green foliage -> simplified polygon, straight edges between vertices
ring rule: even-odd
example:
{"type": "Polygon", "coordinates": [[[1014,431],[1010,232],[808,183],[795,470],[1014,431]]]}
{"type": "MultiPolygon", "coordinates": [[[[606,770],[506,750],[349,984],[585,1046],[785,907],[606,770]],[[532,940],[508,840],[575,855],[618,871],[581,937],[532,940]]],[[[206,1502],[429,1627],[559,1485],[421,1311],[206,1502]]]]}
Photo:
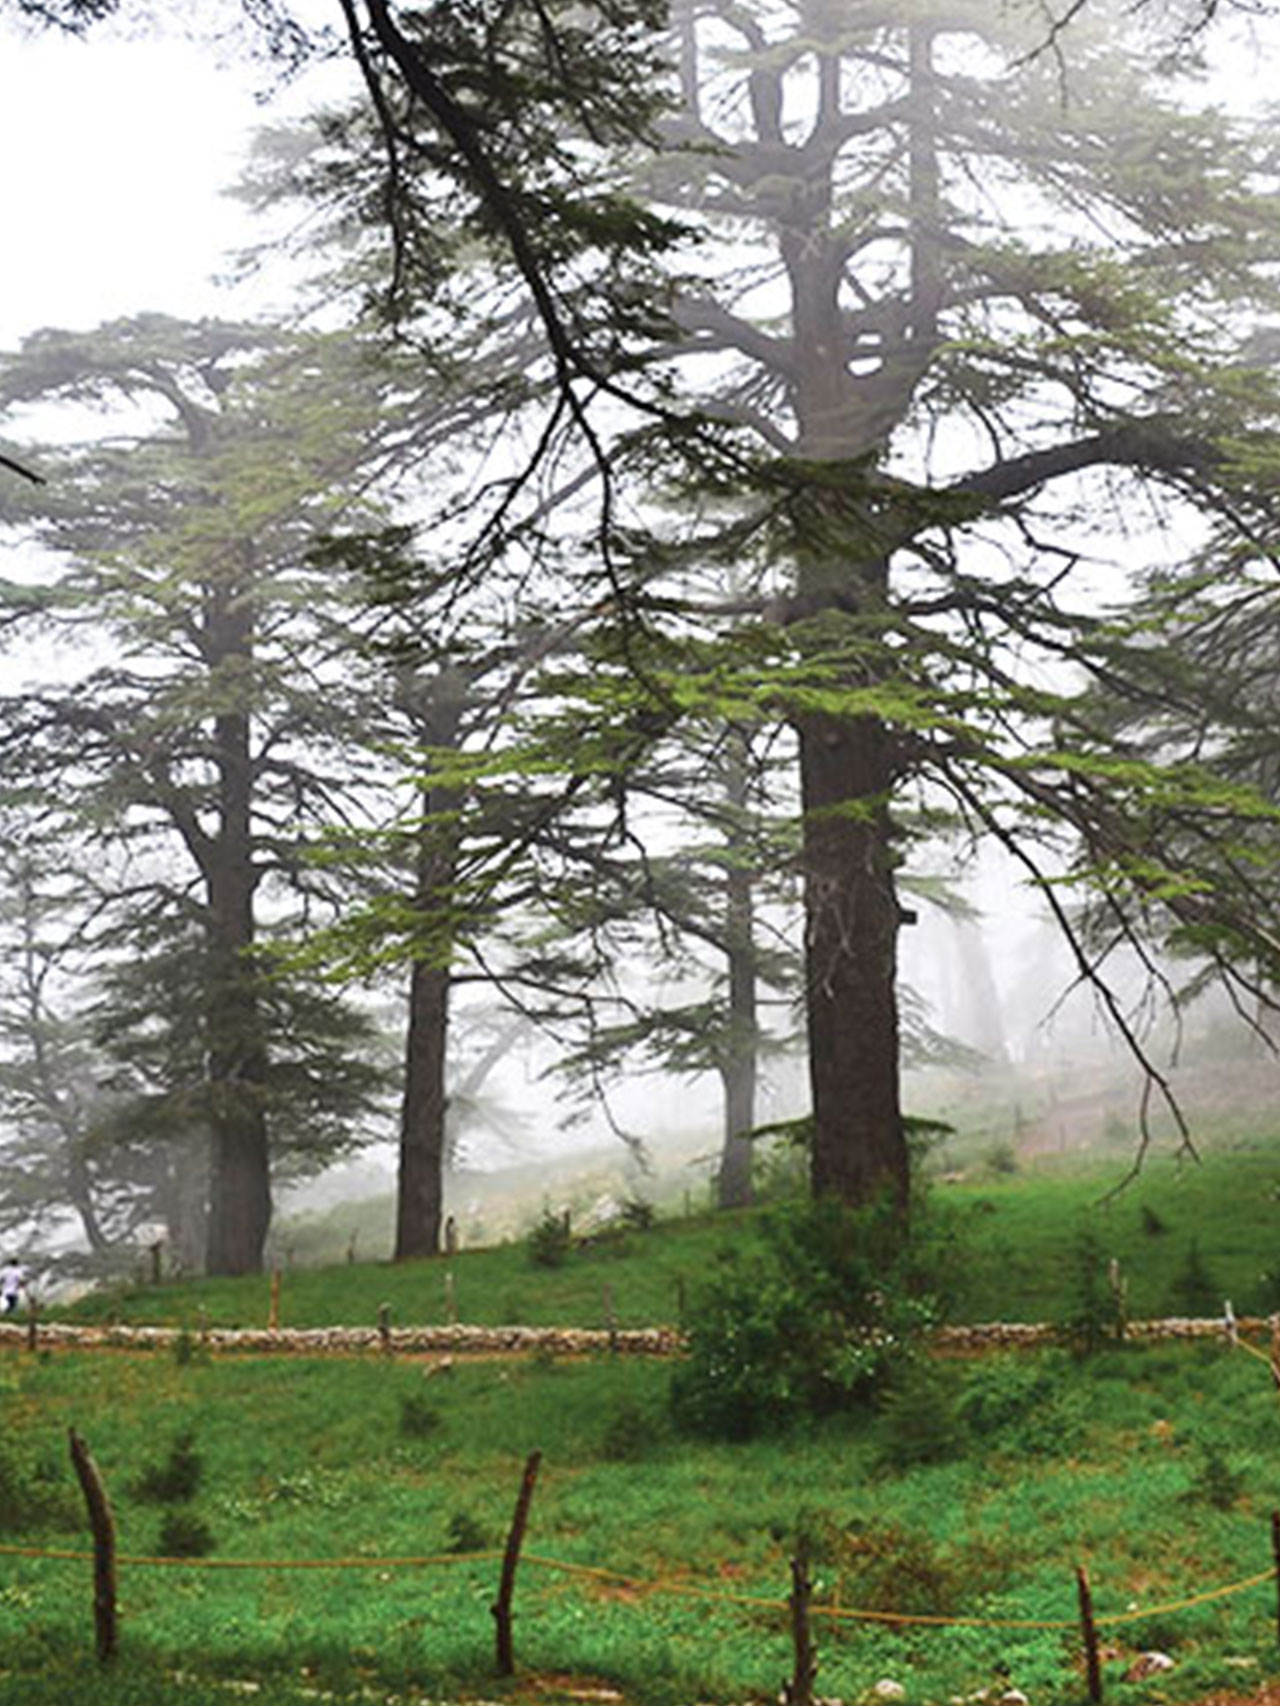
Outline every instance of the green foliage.
{"type": "Polygon", "coordinates": [[[158,1554],[168,1557],[202,1557],[212,1552],[216,1544],[215,1537],[204,1519],[190,1509],[176,1509],[166,1513],[160,1525],[157,1543],[158,1554]]]}
{"type": "Polygon", "coordinates": [[[464,1510],[457,1510],[450,1515],[447,1525],[447,1550],[452,1553],[461,1554],[485,1551],[491,1546],[490,1533],[473,1515],[464,1510]]]}
{"type": "Polygon", "coordinates": [[[77,1498],[66,1473],[49,1457],[41,1454],[23,1440],[13,1429],[0,1429],[0,1533],[19,1533],[35,1527],[74,1528],[81,1521],[77,1498]]]}
{"type": "Polygon", "coordinates": [[[1084,1442],[1088,1419],[1062,1355],[1032,1359],[1020,1354],[985,1356],[970,1365],[955,1410],[972,1444],[981,1450],[1004,1452],[1021,1457],[1039,1457],[1072,1451],[1084,1442]]]}
{"type": "Polygon", "coordinates": [[[161,1503],[181,1503],[193,1498],[201,1483],[204,1471],[203,1459],[195,1444],[194,1431],[184,1428],[176,1434],[165,1457],[144,1467],[134,1484],[134,1496],[146,1502],[161,1503]]]}
{"type": "Polygon", "coordinates": [[[626,1400],[615,1408],[604,1429],[601,1444],[601,1455],[608,1462],[637,1462],[649,1455],[662,1431],[660,1419],[649,1409],[633,1400],[626,1400]]]}
{"type": "Polygon", "coordinates": [[[883,1463],[898,1472],[924,1464],[940,1463],[958,1455],[965,1446],[965,1436],[950,1370],[924,1359],[916,1359],[897,1370],[880,1400],[879,1450],[883,1463]]]}
{"type": "Polygon", "coordinates": [[[622,1205],[622,1221],[628,1229],[638,1232],[647,1232],[653,1228],[656,1217],[656,1211],[652,1202],[640,1197],[631,1196],[622,1205]]]}
{"type": "Polygon", "coordinates": [[[1210,1271],[1201,1253],[1198,1239],[1193,1237],[1187,1247],[1183,1262],[1175,1276],[1169,1292],[1169,1305],[1172,1313],[1190,1316],[1216,1316],[1222,1313],[1224,1292],[1219,1281],[1210,1271]]]}
{"type": "Polygon", "coordinates": [[[422,1393],[415,1392],[401,1395],[400,1407],[399,1430],[404,1437],[418,1439],[429,1437],[440,1429],[443,1419],[439,1410],[422,1393]]]}
{"type": "Polygon", "coordinates": [[[556,1212],[547,1204],[527,1237],[528,1258],[535,1267],[560,1268],[566,1263],[572,1247],[572,1232],[567,1212],[556,1212]]]}
{"type": "Polygon", "coordinates": [[[1245,1489],[1246,1477],[1243,1472],[1233,1467],[1216,1443],[1212,1441],[1201,1441],[1199,1449],[1199,1461],[1192,1480],[1183,1496],[1186,1501],[1206,1505],[1215,1510],[1224,1511],[1232,1509],[1239,1501],[1245,1489]]]}
{"type": "Polygon", "coordinates": [[[1125,1323],[1123,1303],[1111,1282],[1110,1263],[1095,1228],[1086,1225],[1077,1235],[1071,1255],[1068,1310],[1061,1322],[1063,1333],[1078,1355],[1090,1356],[1122,1336],[1125,1323]]]}
{"type": "Polygon", "coordinates": [[[763,1248],[747,1263],[730,1251],[691,1302],[688,1321],[689,1351],[672,1382],[672,1400],[677,1424],[694,1434],[741,1439],[857,1404],[882,1387],[938,1312],[927,1274],[897,1212],[886,1203],[856,1214],[829,1199],[771,1210],[762,1220],[763,1248]]]}

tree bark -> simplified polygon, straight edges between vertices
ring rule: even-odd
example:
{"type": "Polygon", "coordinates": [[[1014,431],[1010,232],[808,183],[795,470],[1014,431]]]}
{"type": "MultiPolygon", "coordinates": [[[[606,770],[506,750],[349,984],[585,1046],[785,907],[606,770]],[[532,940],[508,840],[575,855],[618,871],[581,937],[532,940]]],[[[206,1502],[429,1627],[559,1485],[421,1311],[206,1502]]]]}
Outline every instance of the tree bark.
{"type": "MultiPolygon", "coordinates": [[[[752,1199],[752,1146],[750,1135],[755,1126],[759,1036],[757,1002],[757,974],[754,923],[755,886],[743,843],[745,836],[731,833],[725,887],[725,905],[729,1007],[727,1040],[719,1070],[724,1096],[724,1141],[717,1181],[717,1201],[722,1210],[747,1206],[752,1199]]],[[[731,733],[725,775],[726,801],[735,815],[745,813],[749,806],[745,742],[731,733]]]]}
{"type": "Polygon", "coordinates": [[[908,1187],[908,1159],[900,1103],[898,1018],[896,984],[899,909],[894,886],[887,796],[892,777],[888,733],[878,720],[817,714],[798,719],[804,827],[803,845],[807,1015],[814,1130],[811,1177],[814,1194],[831,1194],[850,1204],[868,1203],[887,1190],[904,1206],[908,1187]]]}
{"type": "Polygon", "coordinates": [[[419,960],[412,966],[405,1059],[405,1078],[401,1114],[395,1259],[401,1260],[438,1253],[443,1201],[443,1173],[447,1103],[446,1068],[450,971],[419,960]]]}
{"type": "MultiPolygon", "coordinates": [[[[260,1271],[271,1212],[269,1141],[265,1096],[268,1062],[258,1018],[260,972],[254,956],[256,875],[253,852],[252,803],[254,774],[248,713],[233,707],[215,718],[214,743],[218,782],[218,830],[206,858],[207,928],[210,962],[206,1013],[210,1102],[210,1179],[206,1266],[209,1274],[230,1275],[260,1271]]],[[[253,649],[252,616],[247,600],[220,591],[214,596],[208,631],[213,659],[229,674],[238,669],[247,679],[253,649]]]]}
{"type": "MultiPolygon", "coordinates": [[[[446,1083],[450,976],[447,933],[436,925],[433,950],[412,960],[400,1133],[395,1260],[438,1254],[442,1212],[448,1095],[446,1083]]],[[[431,785],[429,778],[421,790],[422,821],[414,895],[414,906],[426,923],[450,908],[458,858],[458,834],[451,817],[462,802],[458,793],[431,785]]],[[[407,706],[416,716],[423,747],[452,750],[459,742],[470,686],[464,671],[445,668],[428,683],[407,683],[402,693],[407,706]]]]}

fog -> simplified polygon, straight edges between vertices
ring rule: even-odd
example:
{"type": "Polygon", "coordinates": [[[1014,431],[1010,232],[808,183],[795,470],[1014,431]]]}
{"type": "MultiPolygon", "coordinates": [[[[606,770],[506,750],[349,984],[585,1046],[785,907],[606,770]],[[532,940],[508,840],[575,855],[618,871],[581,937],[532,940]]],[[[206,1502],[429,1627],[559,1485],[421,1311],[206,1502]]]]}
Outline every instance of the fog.
{"type": "MultiPolygon", "coordinates": [[[[6,163],[7,284],[0,306],[0,348],[11,350],[46,326],[79,330],[149,310],[189,319],[287,313],[297,286],[297,265],[276,254],[247,269],[235,259],[262,239],[262,225],[225,192],[242,171],[255,129],[280,115],[298,115],[353,80],[342,67],[295,80],[169,31],[137,40],[105,30],[84,40],[0,25],[0,143],[6,163]]],[[[1257,1038],[1223,1000],[1208,996],[1178,1016],[1151,996],[1162,970],[1119,950],[1107,969],[1150,1066],[1135,1060],[1013,860],[988,848],[960,857],[930,846],[903,873],[951,883],[963,917],[921,899],[901,939],[900,970],[908,1007],[905,1108],[953,1125],[935,1164],[956,1172],[983,1166],[1005,1146],[1026,1157],[1095,1148],[1123,1172],[1147,1121],[1157,1159],[1184,1147],[1166,1098],[1150,1103],[1151,1068],[1163,1076],[1190,1118],[1223,1133],[1247,1129],[1275,1093],[1275,1070],[1257,1038]]],[[[712,1071],[657,1070],[640,1061],[585,1084],[562,1077],[563,1040],[533,1026],[498,1054],[471,1095],[453,1106],[455,1155],[444,1202],[468,1239],[509,1234],[545,1200],[571,1200],[589,1217],[630,1193],[690,1201],[708,1199],[721,1139],[722,1087],[712,1071]]],[[[313,1217],[339,1203],[390,1194],[394,1178],[395,1090],[367,1123],[368,1150],[324,1176],[281,1185],[276,1249],[291,1249],[290,1216],[313,1217]]],[[[1187,551],[1198,524],[1173,512],[1174,544],[1161,531],[1171,512],[1130,511],[1122,538],[1110,519],[1086,515],[1072,540],[1085,558],[1099,540],[1117,553],[1110,565],[1081,569],[1075,583],[1101,604],[1126,564],[1187,551]]],[[[763,1064],[757,1111],[760,1124],[800,1119],[809,1107],[796,995],[776,998],[763,1021],[778,1047],[763,1064]]],[[[1256,24],[1215,39],[1212,90],[1227,99],[1253,100],[1252,73],[1262,49],[1256,24]]],[[[632,973],[657,1005],[711,996],[706,973],[664,964],[662,952],[632,973]]],[[[484,994],[460,992],[454,1090],[483,1049],[484,994]]],[[[94,430],[94,418],[36,409],[6,415],[5,439],[94,430]]],[[[18,647],[6,656],[7,692],[18,686],[14,671],[57,673],[58,661],[18,647]]],[[[954,461],[944,433],[908,453],[938,469],[954,461]]],[[[47,1217],[39,1230],[50,1243],[79,1237],[73,1218],[47,1217]]],[[[35,576],[29,546],[9,546],[8,579],[35,576]]],[[[782,933],[800,946],[794,894],[789,914],[779,901],[782,933]]],[[[370,1222],[362,1248],[382,1255],[389,1232],[370,1222]]],[[[387,987],[358,998],[386,1017],[387,987]]],[[[394,1000],[384,1029],[394,1036],[404,1021],[394,1000]]]]}

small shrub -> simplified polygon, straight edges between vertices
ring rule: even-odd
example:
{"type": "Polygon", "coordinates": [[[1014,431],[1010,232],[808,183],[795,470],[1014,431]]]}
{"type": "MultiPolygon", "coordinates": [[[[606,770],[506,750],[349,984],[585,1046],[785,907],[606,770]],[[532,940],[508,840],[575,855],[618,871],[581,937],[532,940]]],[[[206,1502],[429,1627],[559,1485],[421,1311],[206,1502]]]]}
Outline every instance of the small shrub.
{"type": "Polygon", "coordinates": [[[1183,1262],[1170,1287],[1169,1299],[1172,1313],[1190,1316],[1214,1315],[1221,1312],[1224,1293],[1219,1283],[1210,1272],[1201,1255],[1197,1239],[1191,1238],[1183,1262]]]}
{"type": "Polygon", "coordinates": [[[195,1446],[193,1431],[181,1430],[175,1437],[165,1458],[144,1468],[134,1487],[135,1496],[141,1500],[154,1503],[181,1503],[191,1499],[199,1487],[203,1474],[203,1461],[195,1446]]]}
{"type": "Polygon", "coordinates": [[[988,1146],[981,1158],[981,1164],[986,1171],[997,1176],[1007,1177],[1016,1174],[1019,1168],[1017,1154],[1012,1144],[1007,1141],[998,1141],[988,1146]]]}
{"type": "Polygon", "coordinates": [[[1086,1402],[1080,1390],[1069,1383],[1060,1353],[1057,1357],[1029,1362],[1023,1354],[982,1359],[970,1368],[957,1403],[957,1413],[971,1440],[981,1447],[1027,1456],[1055,1456],[1072,1451],[1083,1443],[1087,1430],[1086,1402]]]}
{"type": "Polygon", "coordinates": [[[52,1462],[35,1456],[11,1435],[0,1431],[0,1532],[18,1532],[37,1526],[77,1527],[82,1520],[82,1507],[61,1469],[52,1462]]]}
{"type": "Polygon", "coordinates": [[[956,1406],[954,1387],[948,1371],[927,1362],[912,1362],[894,1376],[882,1398],[879,1452],[882,1461],[893,1470],[904,1471],[921,1464],[941,1462],[957,1456],[963,1447],[963,1430],[956,1406]]]}
{"type": "Polygon", "coordinates": [[[605,1426],[601,1447],[601,1454],[605,1460],[613,1462],[636,1462],[647,1456],[654,1443],[657,1430],[654,1418],[641,1406],[631,1401],[623,1401],[605,1426]]]}
{"type": "Polygon", "coordinates": [[[563,1266],[571,1250],[572,1236],[568,1213],[557,1213],[547,1206],[528,1235],[527,1244],[530,1260],[536,1267],[558,1268],[563,1266]]]}
{"type": "Polygon", "coordinates": [[[425,1438],[437,1432],[442,1423],[441,1413],[427,1399],[423,1394],[415,1392],[403,1395],[401,1399],[399,1430],[402,1435],[409,1438],[425,1438]]]}
{"type": "Polygon", "coordinates": [[[160,1528],[157,1544],[159,1555],[169,1557],[203,1557],[213,1551],[216,1541],[206,1522],[192,1510],[178,1509],[166,1513],[160,1528]]]}
{"type": "Polygon", "coordinates": [[[630,1197],[623,1203],[621,1212],[624,1225],[631,1230],[639,1232],[649,1231],[655,1223],[656,1212],[653,1204],[645,1199],[637,1197],[630,1197]]]}
{"type": "Polygon", "coordinates": [[[1202,1443],[1200,1449],[1200,1462],[1192,1481],[1183,1496],[1188,1502],[1206,1504],[1217,1510],[1224,1511],[1232,1509],[1239,1500],[1244,1490],[1246,1478],[1242,1472],[1234,1469],[1213,1443],[1202,1443]]]}
{"type": "Polygon", "coordinates": [[[480,1523],[467,1512],[459,1510],[450,1516],[447,1526],[448,1539],[446,1549],[449,1553],[462,1554],[488,1550],[490,1546],[489,1534],[480,1523]]]}
{"type": "Polygon", "coordinates": [[[1111,1284],[1108,1261],[1095,1231],[1088,1227],[1078,1235],[1071,1255],[1069,1286],[1069,1310],[1060,1324],[1065,1336],[1078,1356],[1090,1356],[1123,1337],[1125,1322],[1123,1301],[1111,1284]]]}
{"type": "Polygon", "coordinates": [[[1143,1204],[1141,1210],[1141,1226],[1145,1235],[1154,1237],[1164,1235],[1168,1230],[1167,1224],[1157,1212],[1148,1205],[1143,1204]]]}

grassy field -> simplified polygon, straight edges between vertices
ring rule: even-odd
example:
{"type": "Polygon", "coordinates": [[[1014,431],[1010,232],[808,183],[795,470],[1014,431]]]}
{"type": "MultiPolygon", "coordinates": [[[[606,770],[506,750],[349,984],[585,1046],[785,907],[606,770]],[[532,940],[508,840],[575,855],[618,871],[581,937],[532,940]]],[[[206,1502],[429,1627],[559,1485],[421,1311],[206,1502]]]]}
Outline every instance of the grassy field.
{"type": "MultiPolygon", "coordinates": [[[[1082,1699],[1074,1566],[1088,1564],[1095,1596],[1103,1627],[1109,1700],[1177,1700],[1261,1679],[1279,1668],[1273,1583],[1188,1605],[1204,1592],[1271,1569],[1269,1513],[1280,1504],[1280,1408],[1264,1363],[1221,1346],[1112,1350],[1082,1362],[1063,1351],[924,1363],[880,1407],[783,1437],[716,1446],[676,1435],[669,1416],[670,1365],[623,1360],[459,1362],[445,1372],[433,1359],[204,1358],[188,1340],[177,1354],[5,1352],[0,1358],[0,1544],[47,1550],[85,1545],[84,1520],[67,1461],[67,1428],[88,1439],[116,1503],[122,1552],[149,1558],[204,1539],[208,1560],[122,1566],[123,1650],[113,1673],[99,1676],[93,1657],[88,1564],[12,1553],[0,1557],[0,1701],[6,1706],[152,1706],[159,1697],[207,1706],[251,1691],[265,1706],[456,1699],[571,1700],[611,1690],[645,1706],[774,1699],[790,1668],[789,1561],[802,1531],[813,1551],[822,1696],[854,1701],[890,1677],[920,1706],[1017,1686],[1038,1706],[1082,1699]],[[494,1677],[490,1607],[522,1464],[534,1448],[545,1456],[517,1591],[515,1684],[494,1677]],[[1136,1653],[1152,1647],[1172,1654],[1177,1669],[1151,1683],[1122,1681],[1136,1653]],[[850,1611],[961,1622],[866,1622],[850,1611]]],[[[1138,1316],[1185,1308],[1191,1275],[1215,1312],[1230,1295],[1239,1314],[1276,1306],[1280,1145],[1241,1138],[1192,1169],[1156,1159],[1132,1187],[1107,1201],[1123,1167],[1046,1161],[1008,1171],[1006,1162],[931,1187],[919,1222],[947,1259],[954,1319],[1063,1319],[1073,1311],[1086,1235],[1097,1259],[1120,1259],[1138,1316]]],[[[290,1270],[283,1276],[283,1325],[370,1324],[385,1302],[399,1324],[444,1320],[446,1271],[463,1321],[632,1326],[675,1320],[723,1249],[751,1257],[757,1218],[672,1218],[573,1249],[561,1268],[536,1267],[522,1242],[430,1262],[290,1270]]],[[[270,1289],[260,1277],[101,1292],[66,1312],[78,1318],[263,1326],[270,1289]]]]}
{"type": "MultiPolygon", "coordinates": [[[[1218,1311],[1229,1296],[1238,1313],[1267,1313],[1280,1305],[1280,1142],[1242,1138],[1191,1166],[1156,1156],[1132,1184],[1112,1198],[1128,1157],[1104,1163],[1050,1158],[1009,1172],[976,1170],[961,1182],[937,1182],[929,1189],[925,1217],[937,1242],[950,1250],[951,1316],[958,1320],[1056,1320],[1069,1310],[1081,1237],[1091,1232],[1105,1255],[1121,1261],[1134,1315],[1218,1311]],[[1209,1302],[1189,1310],[1184,1292],[1193,1247],[1209,1302]]],[[[622,1327],[673,1322],[700,1277],[723,1248],[749,1252],[755,1233],[751,1214],[663,1219],[649,1232],[617,1232],[574,1250],[560,1269],[535,1267],[524,1242],[460,1253],[448,1262],[356,1263],[329,1269],[292,1268],[283,1275],[281,1323],[290,1326],[372,1325],[385,1302],[398,1325],[435,1323],[447,1320],[446,1272],[460,1320],[481,1324],[605,1326],[611,1310],[622,1327]]],[[[202,1311],[213,1326],[264,1326],[269,1312],[269,1279],[255,1278],[118,1288],[92,1294],[62,1313],[73,1319],[196,1325],[202,1311]]]]}
{"type": "MultiPolygon", "coordinates": [[[[905,1388],[884,1412],[829,1421],[788,1439],[716,1446],[674,1437],[666,1415],[667,1366],[624,1362],[472,1364],[426,1377],[431,1362],[238,1359],[182,1362],[170,1355],[7,1354],[0,1363],[6,1431],[0,1454],[0,1510],[6,1544],[83,1546],[83,1522],[66,1460],[66,1428],[86,1436],[116,1502],[121,1552],[146,1556],[167,1551],[173,1517],[205,1525],[215,1561],[255,1561],[249,1569],[123,1566],[123,1648],[112,1680],[95,1674],[88,1564],[9,1555],[0,1578],[0,1700],[43,1706],[81,1699],[108,1706],[172,1697],[172,1672],[181,1671],[183,1702],[232,1698],[221,1683],[253,1681],[268,1702],[510,1696],[493,1675],[491,1599],[525,1453],[545,1453],[516,1596],[517,1696],[568,1700],[585,1685],[650,1703],[772,1699],[791,1665],[785,1599],[797,1531],[810,1536],[819,1605],[923,1617],[974,1617],[973,1626],[816,1620],[823,1696],[854,1700],[886,1676],[926,1703],[1007,1683],[1039,1703],[1080,1698],[1073,1566],[1088,1562],[1100,1616],[1164,1605],[1269,1569],[1268,1513],[1280,1500],[1280,1412],[1264,1365],[1223,1348],[1113,1351],[1079,1364],[1057,1351],[941,1365],[922,1394],[905,1388]],[[183,1502],[156,1500],[183,1441],[200,1474],[183,1502]],[[269,1570],[267,1561],[355,1559],[344,1568],[269,1570]],[[1005,1627],[1013,1620],[1061,1622],[1055,1629],[1005,1627]]],[[[1170,1699],[1267,1675],[1277,1660],[1272,1586],[1104,1628],[1110,1697],[1148,1700],[1152,1687],[1119,1680],[1137,1652],[1158,1646],[1177,1662],[1156,1690],[1170,1699]]]]}

